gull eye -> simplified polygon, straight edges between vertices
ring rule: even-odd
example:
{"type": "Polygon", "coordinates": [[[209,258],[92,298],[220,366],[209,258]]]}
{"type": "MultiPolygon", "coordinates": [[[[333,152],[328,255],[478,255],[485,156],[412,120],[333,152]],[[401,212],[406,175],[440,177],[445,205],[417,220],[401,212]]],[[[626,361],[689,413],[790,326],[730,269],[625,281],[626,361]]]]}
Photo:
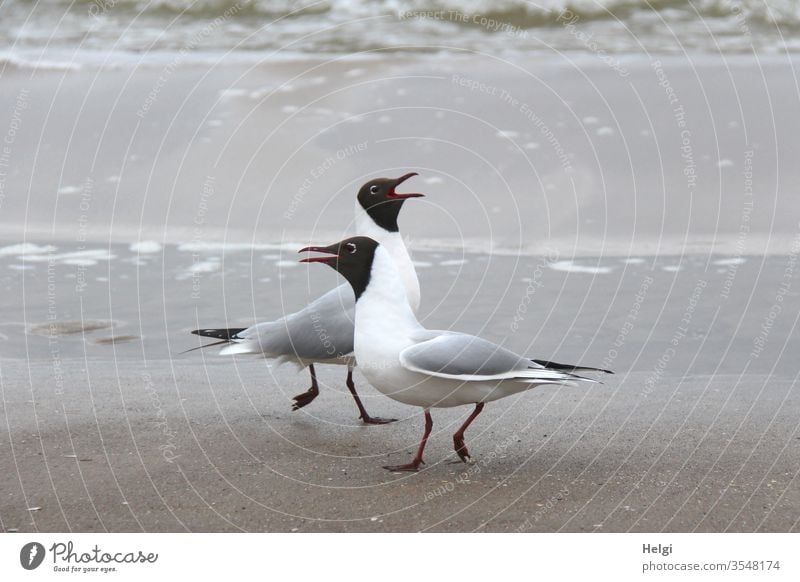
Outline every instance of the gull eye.
{"type": "Polygon", "coordinates": [[[346,243],[346,245],[345,246],[350,254],[355,254],[357,250],[357,246],[353,243],[346,243]]]}
{"type": "Polygon", "coordinates": [[[379,190],[379,187],[376,185],[372,185],[369,190],[371,194],[377,194],[379,190]]]}

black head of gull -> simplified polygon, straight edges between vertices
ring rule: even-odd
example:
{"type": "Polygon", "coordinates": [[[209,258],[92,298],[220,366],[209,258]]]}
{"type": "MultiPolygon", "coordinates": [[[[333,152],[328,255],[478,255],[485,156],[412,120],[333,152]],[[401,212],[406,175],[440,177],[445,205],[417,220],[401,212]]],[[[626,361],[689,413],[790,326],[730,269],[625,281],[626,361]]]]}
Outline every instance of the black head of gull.
{"type": "Polygon", "coordinates": [[[370,237],[352,237],[326,247],[319,247],[315,246],[303,248],[298,252],[314,252],[323,253],[329,256],[304,258],[300,262],[310,263],[315,262],[327,264],[339,272],[352,286],[357,300],[363,294],[369,284],[375,252],[379,244],[370,237]]]}
{"type": "Polygon", "coordinates": [[[357,198],[361,206],[378,226],[390,232],[399,232],[397,220],[405,199],[423,197],[422,193],[397,193],[396,188],[401,184],[418,173],[410,172],[398,178],[380,178],[372,180],[363,185],[359,191],[357,198]]]}

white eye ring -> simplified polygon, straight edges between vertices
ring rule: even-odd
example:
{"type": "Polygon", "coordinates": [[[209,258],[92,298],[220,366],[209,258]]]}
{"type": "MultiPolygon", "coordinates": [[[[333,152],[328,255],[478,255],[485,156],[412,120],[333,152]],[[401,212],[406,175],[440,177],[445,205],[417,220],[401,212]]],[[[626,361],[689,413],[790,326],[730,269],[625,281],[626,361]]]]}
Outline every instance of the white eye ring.
{"type": "Polygon", "coordinates": [[[375,194],[377,194],[379,190],[379,187],[376,185],[372,185],[370,188],[370,193],[375,194]]]}
{"type": "Polygon", "coordinates": [[[353,243],[346,243],[345,247],[346,246],[350,253],[351,254],[355,254],[357,251],[357,246],[353,243]]]}

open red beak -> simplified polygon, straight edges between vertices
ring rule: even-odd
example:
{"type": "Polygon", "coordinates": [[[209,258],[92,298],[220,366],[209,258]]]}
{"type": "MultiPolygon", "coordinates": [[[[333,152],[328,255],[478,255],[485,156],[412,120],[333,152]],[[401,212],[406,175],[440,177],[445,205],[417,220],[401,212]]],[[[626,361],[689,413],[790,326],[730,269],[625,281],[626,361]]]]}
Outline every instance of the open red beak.
{"type": "Polygon", "coordinates": [[[315,252],[324,253],[334,256],[316,257],[307,257],[300,260],[301,263],[324,263],[330,265],[334,265],[339,258],[338,253],[338,245],[333,245],[328,247],[309,246],[298,251],[299,253],[306,252],[315,252]]]}
{"type": "Polygon", "coordinates": [[[387,193],[386,198],[390,200],[404,200],[410,198],[423,197],[424,195],[420,193],[396,193],[395,190],[398,186],[410,178],[418,175],[416,172],[410,172],[396,179],[394,184],[389,192],[387,193]]]}

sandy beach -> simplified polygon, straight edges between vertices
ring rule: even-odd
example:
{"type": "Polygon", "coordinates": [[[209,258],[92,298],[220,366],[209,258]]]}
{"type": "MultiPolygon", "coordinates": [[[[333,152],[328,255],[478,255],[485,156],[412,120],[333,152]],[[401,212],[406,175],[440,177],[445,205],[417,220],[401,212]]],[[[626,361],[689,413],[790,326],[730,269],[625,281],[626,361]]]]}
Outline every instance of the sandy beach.
{"type": "Polygon", "coordinates": [[[459,54],[447,59],[405,55],[204,64],[164,61],[38,69],[7,65],[3,71],[0,165],[0,405],[0,528],[7,531],[601,531],[797,531],[800,526],[798,349],[800,210],[796,156],[800,119],[793,57],[697,56],[622,57],[615,69],[591,55],[519,59],[459,54]],[[216,348],[180,355],[200,342],[187,332],[198,327],[246,325],[286,314],[340,281],[331,270],[297,264],[296,250],[306,243],[332,243],[350,231],[355,191],[367,178],[420,172],[402,187],[427,195],[408,204],[400,220],[422,280],[424,325],[475,333],[533,357],[614,368],[602,386],[537,389],[490,405],[466,435],[475,464],[453,464],[452,435],[468,410],[435,411],[425,470],[415,475],[391,475],[380,466],[410,458],[422,431],[421,412],[383,397],[355,375],[369,412],[401,419],[387,426],[361,427],[340,367],[321,367],[322,394],[310,407],[291,413],[291,397],[307,388],[308,374],[257,359],[218,357],[216,348]]]}

